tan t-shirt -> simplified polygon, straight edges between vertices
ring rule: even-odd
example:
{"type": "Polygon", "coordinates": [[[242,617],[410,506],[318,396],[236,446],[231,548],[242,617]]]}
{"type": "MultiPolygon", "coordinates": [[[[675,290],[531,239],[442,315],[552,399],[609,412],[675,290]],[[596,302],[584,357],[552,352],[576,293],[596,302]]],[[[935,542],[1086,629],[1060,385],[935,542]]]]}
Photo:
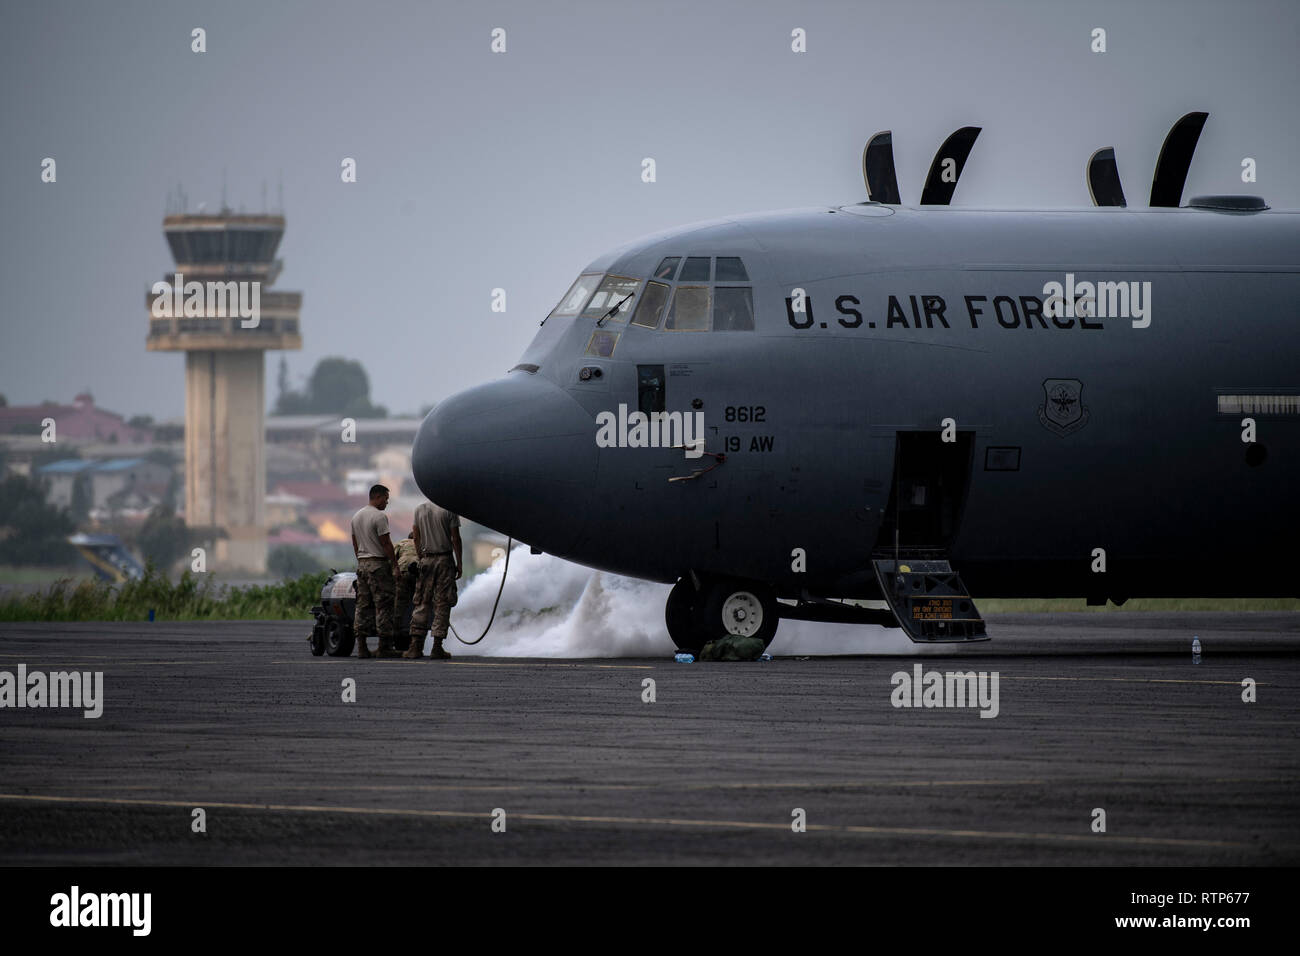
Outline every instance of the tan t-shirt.
{"type": "Polygon", "coordinates": [[[351,521],[351,531],[357,542],[358,557],[368,557],[387,558],[379,538],[390,532],[387,515],[382,511],[368,504],[355,513],[351,521]]]}
{"type": "Polygon", "coordinates": [[[418,506],[414,515],[414,523],[419,532],[420,552],[448,552],[452,551],[451,530],[460,526],[460,520],[457,515],[433,503],[425,501],[418,506]]]}
{"type": "Polygon", "coordinates": [[[418,560],[413,541],[409,538],[404,538],[394,544],[395,552],[397,556],[398,566],[399,572],[405,573],[410,565],[414,564],[418,560]]]}

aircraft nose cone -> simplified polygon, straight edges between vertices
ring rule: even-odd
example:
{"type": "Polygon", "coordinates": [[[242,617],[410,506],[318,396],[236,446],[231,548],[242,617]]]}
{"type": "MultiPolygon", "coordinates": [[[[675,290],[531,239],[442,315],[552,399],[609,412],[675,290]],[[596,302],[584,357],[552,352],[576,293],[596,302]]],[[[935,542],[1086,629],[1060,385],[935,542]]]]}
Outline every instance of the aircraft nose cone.
{"type": "Polygon", "coordinates": [[[578,536],[594,480],[597,455],[594,419],[566,393],[551,382],[526,373],[515,373],[503,380],[479,386],[447,398],[430,411],[421,426],[412,449],[412,471],[424,496],[457,514],[552,553],[561,554],[578,536]]]}

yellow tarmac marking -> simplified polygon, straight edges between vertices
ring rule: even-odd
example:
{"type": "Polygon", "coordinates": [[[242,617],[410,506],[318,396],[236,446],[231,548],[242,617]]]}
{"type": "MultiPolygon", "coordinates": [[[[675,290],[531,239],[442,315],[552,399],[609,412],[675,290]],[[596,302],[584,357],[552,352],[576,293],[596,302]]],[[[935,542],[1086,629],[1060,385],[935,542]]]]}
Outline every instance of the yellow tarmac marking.
{"type": "MultiPolygon", "coordinates": [[[[1021,676],[1001,674],[1000,680],[1157,683],[1240,686],[1240,681],[1226,680],[1158,678],[1025,675],[1021,676]]],[[[475,667],[554,667],[584,669],[655,669],[660,664],[596,664],[549,660],[518,662],[499,662],[475,660],[458,660],[434,662],[422,657],[423,662],[475,667]]],[[[132,665],[180,665],[189,664],[241,666],[259,666],[256,661],[164,660],[125,660],[107,655],[80,655],[74,658],[52,658],[63,664],[85,661],[107,661],[115,664],[132,665]]],[[[279,665],[298,665],[309,666],[321,662],[314,659],[297,659],[293,660],[273,660],[265,663],[279,665]]],[[[0,653],[0,658],[28,661],[33,655],[0,653]]],[[[405,660],[387,660],[381,659],[373,662],[383,664],[410,663],[405,660]]],[[[359,664],[360,659],[349,657],[334,660],[349,660],[359,664]]],[[[1256,681],[1257,686],[1271,686],[1266,682],[1256,681]]]]}
{"type": "MultiPolygon", "coordinates": [[[[492,820],[491,812],[376,808],[365,807],[160,800],[9,794],[0,793],[0,800],[48,803],[80,803],[169,808],[205,808],[312,813],[334,813],[360,815],[492,820]]],[[[926,836],[1005,840],[1025,840],[1198,847],[1245,847],[1239,842],[1190,839],[1087,834],[1058,834],[1033,832],[821,824],[806,824],[806,830],[819,832],[893,836],[926,836]]],[[[512,819],[556,823],[577,823],[782,831],[789,832],[791,823],[659,817],[639,817],[526,813],[510,813],[512,819]]]]}
{"type": "MultiPolygon", "coordinates": [[[[1023,676],[1001,674],[999,679],[1005,681],[1119,682],[1226,686],[1241,687],[1240,680],[1103,677],[1027,675],[1023,676]]],[[[149,666],[224,665],[233,667],[246,666],[258,666],[258,662],[238,661],[189,660],[124,660],[107,656],[82,656],[74,658],[54,658],[55,663],[40,661],[32,666],[38,668],[61,667],[90,662],[105,662],[118,666],[149,666]]],[[[659,665],[587,664],[545,661],[504,663],[462,660],[439,662],[457,666],[486,667],[555,667],[579,669],[621,669],[644,670],[656,669],[659,665]]],[[[309,660],[273,660],[267,663],[274,665],[309,666],[319,662],[309,660]]],[[[32,655],[0,654],[0,658],[16,659],[22,662],[31,662],[32,655]]],[[[408,663],[403,661],[381,659],[375,663],[385,664],[408,663]]],[[[1256,686],[1263,687],[1275,686],[1270,682],[1256,680],[1256,686]]],[[[339,658],[357,663],[363,662],[355,658],[339,658]]],[[[247,674],[239,679],[249,679],[247,674]]]]}
{"type": "MultiPolygon", "coordinates": [[[[1001,674],[999,680],[1093,682],[1158,683],[1212,685],[1240,687],[1241,681],[1225,680],[1060,676],[1020,676],[1001,674]]],[[[588,664],[544,661],[502,663],[464,660],[437,662],[457,666],[490,667],[555,667],[581,669],[656,669],[657,665],[588,664]]],[[[258,666],[257,662],[243,661],[171,660],[124,660],[107,656],[81,656],[74,658],[55,658],[59,666],[88,661],[107,661],[117,665],[146,666],[195,664],[199,665],[258,666]]],[[[311,660],[271,660],[268,664],[310,666],[319,662],[311,660]]],[[[8,658],[29,661],[33,655],[0,654],[0,658],[8,658]]],[[[408,661],[380,660],[373,663],[387,664],[408,663],[408,661]]],[[[1256,681],[1256,686],[1273,686],[1270,682],[1256,681]]],[[[338,660],[349,660],[360,663],[357,658],[339,658],[338,660]]],[[[43,667],[51,665],[42,662],[43,667]]]]}
{"type": "MultiPolygon", "coordinates": [[[[274,789],[283,791],[342,792],[559,792],[587,791],[596,792],[753,790],[855,790],[900,787],[1005,787],[1067,785],[1135,785],[1139,786],[1172,785],[1181,786],[1186,782],[1183,778],[1151,779],[1073,777],[1059,778],[993,780],[926,780],[830,781],[721,782],[697,783],[591,784],[587,783],[507,785],[444,784],[438,785],[406,784],[376,785],[359,784],[351,785],[276,784],[274,789]]],[[[1276,778],[1212,778],[1200,782],[1210,784],[1298,784],[1300,779],[1292,777],[1276,778]]],[[[165,784],[84,783],[86,787],[124,791],[161,789],[165,784]]]]}
{"type": "MultiPolygon", "coordinates": [[[[683,784],[674,783],[656,784],[594,784],[462,785],[452,784],[436,785],[404,784],[384,785],[276,785],[274,789],[287,791],[378,792],[564,792],[579,791],[620,792],[661,790],[674,791],[748,790],[858,789],[886,787],[1045,785],[1049,780],[972,780],[968,781],[889,781],[867,782],[778,782],[756,783],[730,782],[683,784]]],[[[160,790],[158,785],[121,785],[110,783],[87,783],[82,786],[119,790],[160,790]]]]}
{"type": "MultiPolygon", "coordinates": [[[[1016,676],[1000,675],[1001,680],[1075,681],[1080,682],[1119,682],[1223,685],[1238,687],[1242,686],[1240,681],[1180,679],[1103,677],[1085,677],[1073,676],[1065,677],[1043,676],[1016,676]]],[[[1264,682],[1256,681],[1256,686],[1269,686],[1264,682]]]]}

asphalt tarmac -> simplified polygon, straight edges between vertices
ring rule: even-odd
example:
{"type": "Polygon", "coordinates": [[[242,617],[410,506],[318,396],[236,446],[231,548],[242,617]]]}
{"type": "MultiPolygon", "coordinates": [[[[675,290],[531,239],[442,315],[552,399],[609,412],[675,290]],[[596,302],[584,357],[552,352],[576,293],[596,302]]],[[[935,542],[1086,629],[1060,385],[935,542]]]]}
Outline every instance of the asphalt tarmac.
{"type": "Polygon", "coordinates": [[[955,648],[945,656],[780,658],[770,662],[677,664],[671,658],[586,660],[474,658],[457,649],[453,662],[312,658],[305,622],[0,624],[0,671],[103,671],[104,710],[97,720],[70,709],[0,709],[0,864],[615,864],[790,864],[1243,865],[1300,864],[1300,615],[1293,613],[1117,613],[990,616],[991,643],[955,648]],[[931,671],[998,672],[998,716],[982,719],[979,707],[894,707],[892,674],[931,671]],[[1203,663],[1190,660],[1192,633],[1204,644],[1203,663]],[[1245,678],[1256,681],[1256,702],[1242,701],[1245,678]],[[355,703],[342,699],[348,678],[355,680],[355,703]],[[195,808],[204,810],[206,832],[195,832],[195,808]],[[1098,808],[1105,812],[1105,832],[1093,832],[1098,808]]]}

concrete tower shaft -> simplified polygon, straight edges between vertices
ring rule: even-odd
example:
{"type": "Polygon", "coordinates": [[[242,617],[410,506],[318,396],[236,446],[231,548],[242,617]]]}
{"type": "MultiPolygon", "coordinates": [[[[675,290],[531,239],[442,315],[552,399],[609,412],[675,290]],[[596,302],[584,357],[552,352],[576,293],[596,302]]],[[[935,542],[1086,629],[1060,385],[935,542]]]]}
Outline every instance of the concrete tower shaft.
{"type": "Polygon", "coordinates": [[[264,426],[265,402],[265,350],[301,348],[299,321],[301,292],[268,291],[283,265],[274,257],[285,228],[284,216],[223,214],[212,215],[168,215],[163,223],[176,268],[152,287],[145,300],[149,313],[148,350],[186,352],[185,511],[187,525],[220,528],[225,535],[215,541],[210,568],[257,573],[266,571],[264,426]]]}

